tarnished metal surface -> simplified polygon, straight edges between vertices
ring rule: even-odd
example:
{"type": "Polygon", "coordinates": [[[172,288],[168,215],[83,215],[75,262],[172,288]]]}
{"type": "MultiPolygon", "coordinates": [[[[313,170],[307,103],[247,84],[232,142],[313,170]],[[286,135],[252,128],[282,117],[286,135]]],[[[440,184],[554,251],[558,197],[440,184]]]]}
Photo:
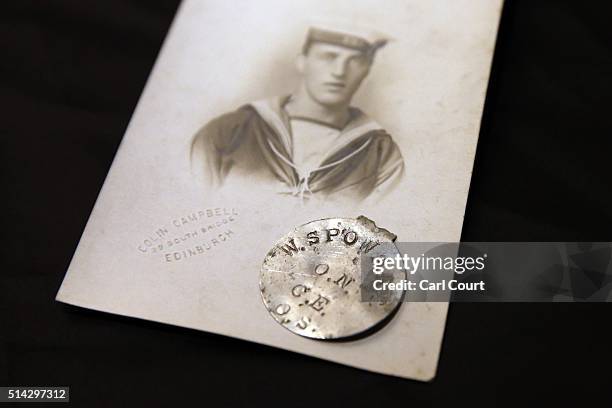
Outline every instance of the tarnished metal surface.
{"type": "MultiPolygon", "coordinates": [[[[401,302],[401,293],[385,302],[362,302],[360,291],[361,277],[361,255],[369,252],[381,243],[394,241],[396,236],[385,229],[379,228],[370,220],[363,216],[356,219],[340,218],[317,220],[298,227],[278,241],[267,255],[263,263],[260,276],[260,286],[263,302],[273,318],[287,329],[302,336],[318,339],[337,339],[355,336],[372,328],[389,317],[401,302]]],[[[396,280],[405,279],[405,273],[394,276],[396,280]]]]}

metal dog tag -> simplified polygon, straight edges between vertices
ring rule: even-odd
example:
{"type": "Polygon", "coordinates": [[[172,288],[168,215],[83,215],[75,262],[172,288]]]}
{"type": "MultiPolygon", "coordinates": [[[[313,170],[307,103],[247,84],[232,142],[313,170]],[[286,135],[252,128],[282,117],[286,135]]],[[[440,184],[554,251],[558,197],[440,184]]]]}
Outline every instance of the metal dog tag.
{"type": "MultiPolygon", "coordinates": [[[[274,319],[285,328],[299,335],[316,339],[340,339],[358,335],[375,328],[389,318],[401,302],[401,291],[385,302],[366,302],[361,297],[361,257],[382,243],[395,241],[396,236],[388,231],[377,227],[373,221],[361,216],[356,219],[340,218],[317,220],[298,227],[278,241],[267,255],[263,263],[260,276],[260,289],[264,304],[274,319]]],[[[405,279],[405,272],[394,275],[394,280],[405,279]]]]}

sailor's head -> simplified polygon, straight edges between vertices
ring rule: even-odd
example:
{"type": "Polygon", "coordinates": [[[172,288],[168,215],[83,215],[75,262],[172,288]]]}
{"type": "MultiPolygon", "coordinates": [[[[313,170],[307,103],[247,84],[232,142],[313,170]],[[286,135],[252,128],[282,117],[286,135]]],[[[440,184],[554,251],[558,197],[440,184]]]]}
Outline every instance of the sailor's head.
{"type": "Polygon", "coordinates": [[[363,81],[370,71],[376,52],[386,44],[387,40],[379,34],[371,31],[363,30],[342,30],[317,27],[310,27],[301,53],[297,59],[297,68],[302,76],[303,85],[308,94],[315,102],[330,108],[347,106],[363,81]]]}

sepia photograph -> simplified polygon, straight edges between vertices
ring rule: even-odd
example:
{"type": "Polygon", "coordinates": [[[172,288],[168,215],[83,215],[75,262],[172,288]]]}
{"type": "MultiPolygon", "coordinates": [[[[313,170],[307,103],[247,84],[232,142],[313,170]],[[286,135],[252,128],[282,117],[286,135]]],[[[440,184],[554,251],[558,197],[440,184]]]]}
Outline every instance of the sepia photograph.
{"type": "Polygon", "coordinates": [[[468,0],[436,2],[389,0],[383,8],[376,0],[231,1],[185,0],[180,7],[152,71],[57,296],[60,302],[247,340],[383,374],[426,381],[435,376],[449,303],[368,306],[358,295],[360,259],[383,242],[401,240],[448,242],[459,241],[502,0],[468,0]],[[325,239],[313,242],[313,225],[325,239]],[[346,337],[346,346],[340,347],[333,340],[346,337]],[[377,354],[381,348],[390,351],[385,357],[377,354]]]}
{"type": "Polygon", "coordinates": [[[194,137],[191,155],[193,170],[210,186],[218,186],[237,178],[247,178],[277,185],[279,194],[294,196],[307,200],[313,195],[320,197],[341,194],[345,197],[358,201],[375,192],[382,193],[396,187],[404,172],[404,164],[400,150],[390,134],[374,119],[350,103],[376,62],[376,56],[389,43],[389,37],[372,29],[348,23],[335,25],[317,25],[310,27],[304,37],[304,43],[291,68],[299,73],[299,81],[291,93],[246,103],[235,111],[223,114],[206,124],[194,137]]]}
{"type": "Polygon", "coordinates": [[[563,0],[138,0],[74,1],[4,0],[2,11],[2,128],[0,142],[3,187],[3,266],[0,275],[0,407],[62,402],[75,407],[370,408],[419,407],[611,407],[612,401],[604,368],[612,365],[610,318],[612,295],[611,184],[612,3],[563,0]]]}

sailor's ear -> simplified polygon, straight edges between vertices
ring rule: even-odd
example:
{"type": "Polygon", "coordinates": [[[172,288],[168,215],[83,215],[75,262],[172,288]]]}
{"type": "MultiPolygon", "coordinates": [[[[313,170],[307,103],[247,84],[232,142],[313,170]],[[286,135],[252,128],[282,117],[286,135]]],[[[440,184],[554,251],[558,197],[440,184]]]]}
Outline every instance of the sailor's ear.
{"type": "Polygon", "coordinates": [[[301,53],[301,54],[298,55],[295,60],[295,64],[297,71],[301,74],[303,74],[305,69],[305,55],[301,53]]]}

